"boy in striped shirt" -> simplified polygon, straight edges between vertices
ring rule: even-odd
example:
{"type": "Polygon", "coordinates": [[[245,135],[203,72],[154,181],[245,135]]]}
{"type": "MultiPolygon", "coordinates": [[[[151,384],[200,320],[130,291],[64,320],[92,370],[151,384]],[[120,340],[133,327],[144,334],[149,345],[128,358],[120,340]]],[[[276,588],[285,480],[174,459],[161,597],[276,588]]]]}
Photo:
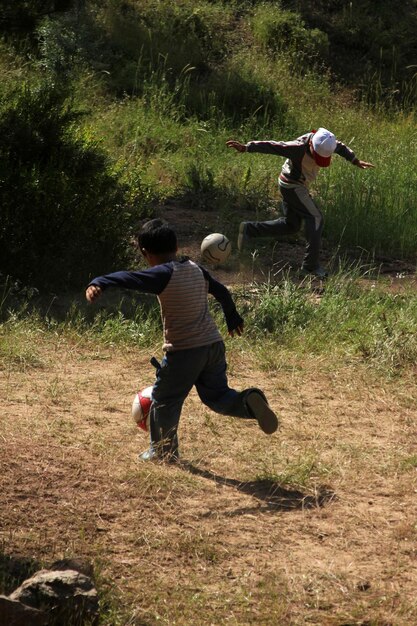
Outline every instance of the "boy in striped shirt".
{"type": "Polygon", "coordinates": [[[131,271],[120,271],[93,279],[87,287],[86,298],[91,304],[99,297],[104,289],[115,286],[155,294],[159,300],[163,325],[163,349],[165,354],[157,373],[153,389],[150,416],[150,448],[139,456],[141,460],[158,460],[175,461],[179,458],[177,430],[183,403],[194,385],[203,403],[217,413],[245,419],[256,419],[264,433],[271,434],[278,428],[278,421],[261,390],[253,387],[240,392],[229,387],[226,372],[225,346],[219,331],[208,310],[208,294],[212,294],[221,305],[230,335],[241,335],[243,331],[243,320],[238,313],[230,293],[226,287],[214,279],[205,269],[187,258],[177,258],[177,240],[175,232],[162,220],[154,219],[144,225],[138,235],[139,247],[150,268],[145,270],[131,271]]]}

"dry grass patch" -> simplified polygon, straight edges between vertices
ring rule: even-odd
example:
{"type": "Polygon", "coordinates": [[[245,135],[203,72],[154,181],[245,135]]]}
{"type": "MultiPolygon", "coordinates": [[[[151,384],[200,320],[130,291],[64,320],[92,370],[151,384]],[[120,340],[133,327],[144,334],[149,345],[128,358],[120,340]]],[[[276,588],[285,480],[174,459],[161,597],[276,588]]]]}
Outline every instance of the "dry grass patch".
{"type": "Polygon", "coordinates": [[[282,419],[282,431],[268,438],[253,424],[215,415],[201,405],[194,391],[185,404],[179,432],[183,464],[176,466],[138,464],[136,454],[147,446],[147,438],[131,422],[130,405],[134,392],[153,377],[148,355],[135,350],[97,347],[57,337],[36,345],[40,366],[1,370],[2,418],[0,429],[0,472],[1,545],[4,557],[24,557],[43,564],[64,556],[85,555],[96,563],[103,600],[103,625],[176,624],[333,625],[356,624],[408,626],[417,621],[416,582],[416,476],[415,387],[412,376],[392,381],[377,379],[359,364],[338,364],[288,357],[287,368],[261,373],[254,358],[245,353],[245,368],[238,342],[230,351],[230,381],[238,388],[260,383],[282,419]]]}

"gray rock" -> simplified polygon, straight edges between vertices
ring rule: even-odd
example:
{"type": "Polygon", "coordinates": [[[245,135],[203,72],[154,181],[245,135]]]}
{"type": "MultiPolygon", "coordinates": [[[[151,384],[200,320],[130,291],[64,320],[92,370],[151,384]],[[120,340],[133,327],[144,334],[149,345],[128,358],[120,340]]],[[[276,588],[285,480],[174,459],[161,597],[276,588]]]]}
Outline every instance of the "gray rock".
{"type": "Polygon", "coordinates": [[[0,626],[47,626],[47,615],[43,612],[5,596],[0,596],[0,626]]]}
{"type": "Polygon", "coordinates": [[[63,571],[42,570],[36,573],[30,578],[23,582],[21,586],[12,593],[9,598],[20,602],[30,607],[44,611],[48,614],[48,625],[82,626],[87,620],[93,624],[98,619],[98,595],[91,579],[87,576],[77,571],[68,569],[63,571]]]}
{"type": "Polygon", "coordinates": [[[50,566],[47,568],[50,570],[58,570],[62,571],[67,570],[74,570],[83,574],[88,577],[93,578],[94,573],[94,569],[92,563],[87,558],[81,557],[75,557],[71,558],[66,558],[56,561],[50,566]]]}

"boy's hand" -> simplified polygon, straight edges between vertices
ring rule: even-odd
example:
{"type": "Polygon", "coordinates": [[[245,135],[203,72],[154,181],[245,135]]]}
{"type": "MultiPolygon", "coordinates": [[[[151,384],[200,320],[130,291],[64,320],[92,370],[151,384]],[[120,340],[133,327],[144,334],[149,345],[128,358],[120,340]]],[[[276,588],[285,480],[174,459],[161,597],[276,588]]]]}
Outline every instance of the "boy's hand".
{"type": "Polygon", "coordinates": [[[243,324],[244,323],[240,324],[234,329],[229,331],[229,335],[232,337],[234,337],[235,333],[239,336],[241,336],[243,333],[243,324]]]}
{"type": "Polygon", "coordinates": [[[92,303],[100,297],[102,293],[102,289],[99,286],[91,285],[86,289],[86,298],[89,303],[92,303]]]}
{"type": "Polygon", "coordinates": [[[354,161],[353,160],[353,164],[362,169],[374,168],[375,166],[372,164],[358,159],[354,161]]]}
{"type": "Polygon", "coordinates": [[[226,143],[227,146],[231,148],[233,148],[239,152],[245,152],[246,150],[246,145],[234,140],[228,140],[226,143]]]}

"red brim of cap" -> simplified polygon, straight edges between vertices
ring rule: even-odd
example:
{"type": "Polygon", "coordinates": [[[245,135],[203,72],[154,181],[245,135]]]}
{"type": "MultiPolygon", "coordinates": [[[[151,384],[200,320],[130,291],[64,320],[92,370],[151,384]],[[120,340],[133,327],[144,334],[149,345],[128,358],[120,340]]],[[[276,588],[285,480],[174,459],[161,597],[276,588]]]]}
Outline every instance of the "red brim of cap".
{"type": "Polygon", "coordinates": [[[327,167],[330,165],[331,161],[331,156],[327,157],[320,156],[318,153],[313,150],[313,154],[315,162],[321,167],[327,167]]]}

